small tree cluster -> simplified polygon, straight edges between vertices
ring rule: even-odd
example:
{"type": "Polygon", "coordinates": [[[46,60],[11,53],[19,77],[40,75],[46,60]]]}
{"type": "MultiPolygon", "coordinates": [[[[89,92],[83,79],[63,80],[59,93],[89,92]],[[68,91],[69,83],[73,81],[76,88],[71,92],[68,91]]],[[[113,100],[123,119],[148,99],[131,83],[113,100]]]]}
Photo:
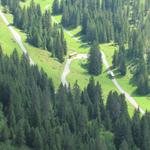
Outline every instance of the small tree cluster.
{"type": "Polygon", "coordinates": [[[118,70],[122,76],[126,75],[127,68],[126,67],[126,54],[124,46],[122,45],[123,46],[119,46],[119,51],[115,51],[113,57],[113,62],[112,60],[113,68],[119,67],[118,68],[118,70]]]}

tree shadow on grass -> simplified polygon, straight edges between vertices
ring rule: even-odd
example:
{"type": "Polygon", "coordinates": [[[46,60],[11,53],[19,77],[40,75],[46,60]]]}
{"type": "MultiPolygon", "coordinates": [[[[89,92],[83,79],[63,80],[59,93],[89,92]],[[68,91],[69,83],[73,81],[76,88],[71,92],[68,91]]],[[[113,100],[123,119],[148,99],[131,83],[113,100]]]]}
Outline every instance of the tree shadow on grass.
{"type": "Polygon", "coordinates": [[[90,45],[91,44],[87,39],[85,35],[81,33],[80,40],[84,43],[86,43],[90,45]]]}
{"type": "Polygon", "coordinates": [[[79,32],[74,35],[74,37],[80,38],[79,39],[82,43],[90,45],[91,44],[87,41],[86,37],[82,32],[82,31],[79,32]]]}
{"type": "Polygon", "coordinates": [[[75,26],[68,26],[70,27],[65,27],[66,30],[70,31],[76,29],[75,26]]]}
{"type": "MultiPolygon", "coordinates": [[[[150,100],[150,94],[142,95],[138,93],[137,89],[135,89],[131,94],[132,97],[138,97],[143,98],[141,97],[146,97],[147,100],[150,100]]],[[[146,99],[141,99],[144,100],[146,99]]]]}
{"type": "Polygon", "coordinates": [[[80,37],[80,41],[82,36],[83,36],[81,31],[77,33],[73,36],[78,37],[80,37]]]}
{"type": "Polygon", "coordinates": [[[79,63],[80,67],[83,69],[84,69],[83,75],[84,74],[85,75],[89,75],[88,68],[88,64],[87,60],[81,60],[79,63]]]}
{"type": "Polygon", "coordinates": [[[12,23],[10,23],[9,22],[8,27],[12,26],[16,26],[12,23]]]}
{"type": "Polygon", "coordinates": [[[83,69],[88,70],[88,63],[82,63],[81,61],[80,65],[83,69]]]}
{"type": "Polygon", "coordinates": [[[85,43],[81,44],[80,48],[89,48],[89,44],[88,43],[85,43]]]}

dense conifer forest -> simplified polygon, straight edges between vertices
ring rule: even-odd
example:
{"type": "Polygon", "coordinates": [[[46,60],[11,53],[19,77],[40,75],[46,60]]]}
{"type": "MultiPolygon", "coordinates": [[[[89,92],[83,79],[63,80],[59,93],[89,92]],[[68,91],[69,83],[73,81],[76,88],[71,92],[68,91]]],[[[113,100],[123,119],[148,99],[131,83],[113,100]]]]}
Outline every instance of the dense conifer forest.
{"type": "Polygon", "coordinates": [[[93,78],[91,78],[87,87],[82,92],[76,82],[73,89],[67,89],[61,85],[57,91],[55,91],[52,80],[48,79],[46,74],[36,66],[30,66],[29,61],[27,56],[23,55],[20,60],[16,51],[9,57],[4,55],[0,49],[0,149],[11,150],[25,149],[42,150],[86,150],[84,149],[91,150],[125,150],[149,150],[150,144],[150,136],[149,132],[150,128],[150,114],[148,113],[141,117],[139,111],[137,110],[131,119],[128,113],[127,106],[124,95],[120,95],[115,92],[110,92],[107,99],[106,104],[104,104],[103,93],[100,84],[95,82],[93,78]]]}

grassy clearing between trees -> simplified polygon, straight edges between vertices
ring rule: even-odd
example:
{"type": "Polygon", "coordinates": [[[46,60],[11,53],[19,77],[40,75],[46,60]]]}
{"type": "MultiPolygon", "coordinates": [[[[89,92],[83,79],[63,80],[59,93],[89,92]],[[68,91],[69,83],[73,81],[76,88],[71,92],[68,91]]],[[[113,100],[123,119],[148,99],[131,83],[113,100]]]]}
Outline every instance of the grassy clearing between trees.
{"type": "MultiPolygon", "coordinates": [[[[86,87],[91,76],[89,74],[87,70],[87,60],[73,60],[70,68],[71,71],[70,74],[69,73],[67,80],[70,82],[71,88],[75,82],[78,81],[78,84],[82,90],[83,89],[86,87]]],[[[95,81],[98,81],[100,83],[103,90],[103,94],[105,101],[108,95],[109,91],[118,91],[116,87],[114,86],[112,82],[109,78],[105,69],[103,65],[103,73],[100,75],[96,77],[95,76],[95,81]]],[[[128,102],[127,101],[128,106],[128,110],[131,117],[132,116],[134,111],[134,107],[128,102]]]]}
{"type": "MultiPolygon", "coordinates": [[[[136,89],[136,88],[131,82],[132,75],[129,70],[128,68],[127,74],[124,77],[120,76],[116,77],[116,78],[118,82],[126,92],[127,92],[136,100],[140,107],[146,111],[146,110],[150,111],[150,97],[149,95],[145,96],[141,96],[137,94],[136,89]]],[[[103,44],[100,46],[103,51],[104,52],[109,63],[110,64],[112,64],[112,57],[115,50],[115,47],[109,44],[103,44]]]]}
{"type": "MultiPolygon", "coordinates": [[[[76,60],[72,62],[71,69],[70,69],[71,71],[68,77],[68,80],[72,86],[74,82],[78,80],[79,81],[78,83],[82,89],[83,88],[87,85],[90,76],[84,67],[86,63],[86,60],[76,60]]],[[[132,76],[128,69],[126,76],[122,77],[117,77],[117,80],[119,83],[123,88],[126,91],[131,95],[144,110],[150,110],[150,98],[147,96],[141,96],[136,94],[136,87],[130,83],[132,76]]],[[[109,79],[106,72],[104,70],[101,76],[96,77],[96,80],[99,81],[102,86],[104,93],[104,97],[106,98],[109,91],[112,90],[116,90],[115,86],[113,84],[109,79]]],[[[110,64],[112,64],[112,57],[116,48],[116,47],[110,44],[102,44],[101,43],[100,48],[104,52],[109,63],[110,64]]],[[[128,106],[130,114],[132,114],[134,108],[129,104],[128,105],[128,106]]],[[[78,31],[75,29],[73,29],[75,30],[71,33],[78,34],[74,32],[78,31]]],[[[70,36],[67,37],[70,38],[70,36]]],[[[75,39],[74,41],[76,42],[75,39]]],[[[83,52],[82,49],[81,51],[83,52]]]]}
{"type": "MultiPolygon", "coordinates": [[[[136,86],[135,86],[131,83],[132,75],[130,72],[129,68],[127,71],[127,74],[124,76],[120,76],[116,77],[116,78],[118,82],[123,88],[123,89],[131,95],[137,102],[140,106],[142,108],[145,110],[146,110],[150,111],[150,95],[142,96],[138,95],[136,91],[136,86]]],[[[115,47],[109,44],[103,44],[100,46],[103,51],[104,52],[109,63],[110,64],[112,64],[112,58],[115,48],[115,47]]]]}
{"type": "Polygon", "coordinates": [[[67,42],[68,50],[68,54],[73,52],[84,53],[84,54],[89,52],[89,46],[85,44],[84,44],[81,42],[76,41],[76,40],[71,37],[70,38],[70,34],[69,36],[66,32],[64,32],[65,34],[65,38],[67,42]]]}
{"type": "Polygon", "coordinates": [[[146,110],[150,111],[150,95],[145,95],[147,96],[143,95],[145,96],[138,95],[136,91],[136,87],[132,84],[131,83],[132,74],[131,74],[129,70],[128,71],[126,75],[126,76],[120,78],[119,76],[117,79],[118,83],[122,86],[124,90],[128,92],[137,102],[140,106],[141,107],[146,111],[146,110]]]}
{"type": "MultiPolygon", "coordinates": [[[[71,87],[73,87],[74,83],[77,81],[81,89],[84,89],[87,85],[91,76],[90,75],[87,70],[87,61],[86,59],[84,60],[73,60],[71,64],[70,70],[71,70],[69,75],[68,75],[67,79],[69,82],[71,87]]],[[[95,76],[95,81],[99,82],[100,83],[103,90],[103,94],[105,101],[107,97],[109,92],[112,90],[113,91],[117,91],[119,92],[112,82],[109,78],[105,69],[105,66],[103,66],[103,70],[102,74],[96,77],[95,76]]],[[[105,53],[106,56],[109,63],[111,64],[112,60],[112,56],[114,51],[116,48],[110,44],[101,44],[100,47],[105,53]]],[[[132,116],[134,112],[134,107],[128,102],[127,101],[128,107],[128,108],[130,116],[132,116]]]]}
{"type": "MultiPolygon", "coordinates": [[[[87,60],[85,59],[83,60],[73,60],[70,68],[71,71],[67,78],[71,85],[72,87],[73,85],[77,80],[80,87],[80,88],[84,89],[87,85],[91,76],[88,72],[87,67],[87,60]]],[[[102,74],[96,77],[95,76],[95,80],[99,82],[101,84],[103,91],[104,97],[107,97],[109,91],[112,90],[117,90],[116,88],[108,77],[107,73],[103,65],[103,70],[102,74]]]]}

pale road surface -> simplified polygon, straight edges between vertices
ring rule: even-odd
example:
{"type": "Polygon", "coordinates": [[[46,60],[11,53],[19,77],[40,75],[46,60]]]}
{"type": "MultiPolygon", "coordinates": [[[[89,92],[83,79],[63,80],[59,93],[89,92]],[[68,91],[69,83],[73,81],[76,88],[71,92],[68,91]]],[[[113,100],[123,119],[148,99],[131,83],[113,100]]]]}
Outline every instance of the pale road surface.
{"type": "MultiPolygon", "coordinates": [[[[28,55],[27,51],[23,44],[22,40],[20,36],[13,28],[10,24],[1,10],[0,11],[0,16],[11,32],[14,38],[18,44],[25,55],[28,55]]],[[[29,60],[31,65],[34,65],[34,63],[30,56],[29,55],[29,60]]]]}
{"type": "Polygon", "coordinates": [[[77,59],[86,59],[90,56],[87,54],[78,54],[78,55],[72,58],[67,59],[65,67],[61,77],[61,80],[62,84],[68,88],[68,85],[69,87],[66,77],[67,79],[67,76],[70,72],[70,67],[72,60],[77,59]]]}

